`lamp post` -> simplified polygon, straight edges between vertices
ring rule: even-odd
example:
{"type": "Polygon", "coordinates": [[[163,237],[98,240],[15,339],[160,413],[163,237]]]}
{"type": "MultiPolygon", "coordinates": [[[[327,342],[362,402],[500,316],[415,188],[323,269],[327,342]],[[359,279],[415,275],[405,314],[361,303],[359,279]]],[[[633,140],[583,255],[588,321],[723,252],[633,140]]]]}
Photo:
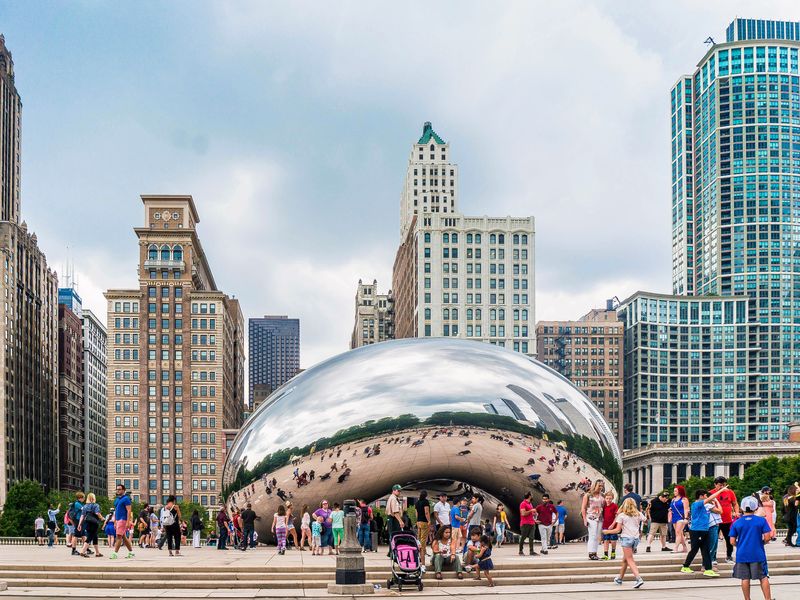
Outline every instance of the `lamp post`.
{"type": "Polygon", "coordinates": [[[328,584],[328,593],[342,595],[356,595],[373,593],[374,589],[372,585],[366,582],[364,559],[361,548],[357,540],[356,527],[356,502],[352,500],[344,500],[344,538],[342,543],[339,547],[339,554],[336,559],[335,583],[328,584]]]}

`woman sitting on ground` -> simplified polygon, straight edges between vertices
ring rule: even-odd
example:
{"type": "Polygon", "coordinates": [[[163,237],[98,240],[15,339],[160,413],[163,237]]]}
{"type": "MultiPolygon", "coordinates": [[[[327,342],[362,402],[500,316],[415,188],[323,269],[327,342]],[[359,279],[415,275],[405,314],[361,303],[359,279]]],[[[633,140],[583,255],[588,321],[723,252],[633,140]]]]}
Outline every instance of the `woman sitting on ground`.
{"type": "Polygon", "coordinates": [[[451,527],[446,526],[440,528],[436,533],[432,546],[433,556],[433,562],[435,570],[435,576],[437,580],[441,580],[442,576],[441,571],[445,565],[453,565],[458,579],[463,579],[462,566],[459,554],[451,552],[451,527]]]}

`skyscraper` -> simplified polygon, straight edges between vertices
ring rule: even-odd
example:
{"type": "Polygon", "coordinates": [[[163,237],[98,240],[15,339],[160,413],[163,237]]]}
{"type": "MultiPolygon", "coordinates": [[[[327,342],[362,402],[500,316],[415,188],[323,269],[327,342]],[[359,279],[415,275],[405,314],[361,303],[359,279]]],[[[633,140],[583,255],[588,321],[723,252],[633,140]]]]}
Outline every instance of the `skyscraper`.
{"type": "Polygon", "coordinates": [[[468,217],[458,212],[458,168],[450,159],[450,147],[426,121],[421,137],[412,147],[401,197],[401,243],[396,255],[393,272],[393,289],[395,301],[395,334],[397,338],[437,336],[466,338],[507,347],[526,354],[534,354],[534,217],[468,217]]]}
{"type": "Polygon", "coordinates": [[[758,359],[754,398],[736,410],[745,412],[732,437],[736,440],[775,440],[787,438],[789,421],[800,419],[800,256],[800,104],[797,99],[800,92],[800,23],[737,18],[727,27],[725,42],[711,45],[692,74],[681,77],[672,89],[673,292],[694,295],[750,296],[758,329],[758,359]]]}
{"type": "Polygon", "coordinates": [[[3,297],[0,304],[0,421],[3,425],[3,441],[0,445],[0,508],[4,503],[8,487],[17,480],[29,479],[38,480],[47,490],[58,487],[58,333],[57,276],[48,266],[45,254],[39,249],[37,237],[21,219],[20,186],[20,154],[21,100],[16,88],[12,56],[6,47],[4,37],[0,34],[0,287],[3,297]]]}
{"type": "Polygon", "coordinates": [[[85,420],[83,390],[83,352],[81,319],[67,304],[59,303],[58,308],[58,382],[59,460],[59,488],[63,490],[79,490],[83,488],[84,478],[84,432],[85,420]]]}
{"type": "Polygon", "coordinates": [[[106,368],[107,335],[106,328],[92,311],[84,308],[81,315],[82,327],[84,423],[83,433],[84,445],[84,481],[83,486],[84,490],[101,491],[107,489],[107,410],[106,401],[107,397],[106,368]]]}
{"type": "Polygon", "coordinates": [[[108,311],[108,494],[121,482],[131,491],[134,500],[162,503],[169,494],[208,506],[217,505],[224,452],[225,430],[239,428],[243,412],[243,320],[239,303],[218,289],[197,233],[198,214],[192,196],[143,196],[145,226],[134,228],[139,240],[138,288],[107,291],[108,311]]]}
{"type": "Polygon", "coordinates": [[[355,300],[355,320],[350,345],[351,349],[383,341],[394,338],[394,300],[391,290],[386,294],[379,294],[377,290],[377,279],[370,283],[364,283],[359,279],[355,300]]]}
{"type": "Polygon", "coordinates": [[[258,396],[263,399],[298,373],[300,369],[300,323],[298,318],[289,319],[287,315],[268,315],[262,318],[252,318],[248,319],[249,335],[249,401],[252,409],[258,396]]]}

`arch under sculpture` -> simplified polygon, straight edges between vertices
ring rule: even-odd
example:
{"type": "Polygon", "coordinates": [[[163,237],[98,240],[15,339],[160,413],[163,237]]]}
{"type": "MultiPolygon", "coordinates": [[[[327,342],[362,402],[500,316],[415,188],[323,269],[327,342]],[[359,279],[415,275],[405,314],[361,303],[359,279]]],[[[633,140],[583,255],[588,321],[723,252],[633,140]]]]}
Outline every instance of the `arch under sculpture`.
{"type": "Polygon", "coordinates": [[[259,536],[270,537],[271,516],[280,504],[279,490],[291,497],[296,517],[304,503],[314,508],[323,497],[332,503],[355,497],[373,501],[386,495],[396,482],[410,490],[427,488],[433,497],[441,489],[479,489],[504,503],[516,528],[518,506],[525,491],[531,490],[536,501],[546,489],[554,500],[563,499],[572,518],[567,520],[567,536],[584,535],[579,516],[581,491],[576,486],[584,478],[602,478],[617,488],[621,483],[621,457],[612,432],[590,400],[562,375],[522,354],[484,343],[452,338],[419,338],[384,342],[343,353],[301,373],[273,393],[246,422],[231,446],[222,477],[228,501],[241,507],[249,500],[262,519],[256,523],[259,536]],[[308,482],[299,486],[294,476],[295,468],[308,482]]]}

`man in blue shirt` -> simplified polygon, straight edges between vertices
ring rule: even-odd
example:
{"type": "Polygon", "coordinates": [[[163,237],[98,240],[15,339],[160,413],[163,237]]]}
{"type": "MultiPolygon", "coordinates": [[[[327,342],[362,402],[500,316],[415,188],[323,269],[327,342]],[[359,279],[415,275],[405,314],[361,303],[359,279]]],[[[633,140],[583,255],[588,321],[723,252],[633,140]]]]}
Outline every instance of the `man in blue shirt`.
{"type": "MultiPolygon", "coordinates": [[[[466,527],[466,519],[468,515],[467,502],[466,498],[462,498],[459,503],[454,505],[450,513],[451,537],[451,542],[452,552],[455,554],[459,553],[462,545],[462,535],[466,527]]],[[[466,539],[463,540],[465,544],[466,539]]]]}
{"type": "Polygon", "coordinates": [[[124,543],[128,551],[126,558],[133,558],[132,546],[127,534],[129,526],[132,522],[132,505],[130,497],[126,493],[125,486],[119,483],[116,488],[116,493],[117,497],[114,503],[115,543],[113,551],[110,555],[109,559],[117,559],[120,547],[124,543]]]}
{"type": "Polygon", "coordinates": [[[715,572],[712,567],[712,562],[709,550],[710,546],[709,540],[710,518],[709,513],[712,511],[717,512],[721,510],[714,505],[713,499],[723,492],[728,486],[724,486],[708,497],[706,490],[696,490],[696,501],[691,504],[691,528],[690,532],[691,548],[681,569],[685,573],[692,573],[690,566],[698,551],[702,553],[703,575],[709,577],[719,577],[719,573],[715,572]]]}
{"type": "Polygon", "coordinates": [[[567,517],[568,513],[567,509],[563,504],[563,500],[558,500],[556,508],[558,515],[558,521],[556,537],[556,541],[558,545],[565,544],[565,521],[567,517]]]}
{"type": "Polygon", "coordinates": [[[758,502],[753,496],[742,499],[741,506],[745,515],[733,522],[730,532],[730,541],[736,549],[733,577],[740,579],[744,600],[750,600],[750,579],[759,579],[761,589],[765,599],[771,599],[771,595],[766,554],[764,546],[771,538],[772,532],[767,520],[763,517],[752,514],[758,507],[758,502]]]}

